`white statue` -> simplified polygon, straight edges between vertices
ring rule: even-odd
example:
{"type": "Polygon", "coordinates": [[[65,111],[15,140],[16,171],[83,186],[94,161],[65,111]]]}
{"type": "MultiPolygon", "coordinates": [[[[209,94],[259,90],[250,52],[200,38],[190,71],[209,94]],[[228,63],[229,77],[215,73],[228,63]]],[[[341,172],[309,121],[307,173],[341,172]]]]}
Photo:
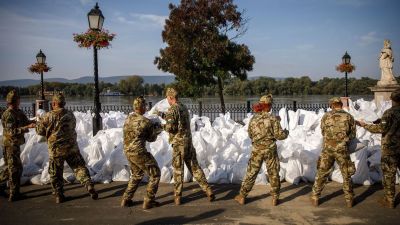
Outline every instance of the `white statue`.
{"type": "Polygon", "coordinates": [[[384,40],[384,46],[381,51],[380,55],[379,60],[381,71],[381,78],[377,85],[380,86],[393,85],[397,84],[397,82],[393,74],[393,64],[394,60],[393,53],[391,48],[391,44],[390,40],[384,40]]]}

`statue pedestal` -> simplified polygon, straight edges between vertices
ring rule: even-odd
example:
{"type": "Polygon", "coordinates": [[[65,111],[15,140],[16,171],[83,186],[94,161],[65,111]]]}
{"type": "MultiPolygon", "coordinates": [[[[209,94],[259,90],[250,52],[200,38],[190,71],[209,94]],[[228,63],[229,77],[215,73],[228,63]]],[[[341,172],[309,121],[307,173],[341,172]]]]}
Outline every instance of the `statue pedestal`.
{"type": "Polygon", "coordinates": [[[43,100],[39,99],[41,100],[36,100],[35,110],[35,114],[36,113],[38,109],[42,109],[46,111],[47,113],[49,110],[49,100],[43,100]]]}
{"type": "Polygon", "coordinates": [[[382,102],[387,101],[391,101],[390,96],[393,91],[400,87],[400,85],[396,84],[392,84],[394,85],[377,86],[371,87],[368,88],[373,92],[374,92],[374,98],[377,108],[381,107],[382,102]]]}

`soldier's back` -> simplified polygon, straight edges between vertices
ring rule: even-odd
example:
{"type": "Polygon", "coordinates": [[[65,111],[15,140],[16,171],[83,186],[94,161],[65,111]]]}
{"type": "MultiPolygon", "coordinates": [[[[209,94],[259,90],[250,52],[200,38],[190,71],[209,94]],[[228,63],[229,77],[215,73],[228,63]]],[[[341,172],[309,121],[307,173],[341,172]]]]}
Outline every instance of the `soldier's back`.
{"type": "Polygon", "coordinates": [[[331,140],[339,140],[348,141],[350,137],[348,137],[351,127],[352,116],[350,114],[343,110],[333,110],[331,111],[326,113],[323,117],[321,122],[322,132],[324,139],[331,140]]]}
{"type": "Polygon", "coordinates": [[[147,131],[149,126],[150,126],[150,120],[143,116],[136,113],[133,113],[129,115],[124,124],[123,130],[124,140],[124,150],[126,151],[130,151],[141,150],[145,148],[145,143],[149,135],[147,131]]]}
{"type": "Polygon", "coordinates": [[[261,142],[270,141],[274,139],[273,123],[275,122],[276,118],[269,113],[265,112],[261,112],[263,113],[258,113],[254,115],[249,124],[249,133],[250,137],[252,140],[253,144],[256,144],[261,142]]]}
{"type": "Polygon", "coordinates": [[[49,129],[47,135],[48,140],[49,148],[67,148],[76,145],[76,140],[77,136],[75,128],[76,128],[76,120],[74,115],[71,111],[62,108],[62,109],[50,111],[47,116],[49,117],[49,129]]]}
{"type": "Polygon", "coordinates": [[[1,117],[3,129],[3,144],[6,146],[16,145],[20,145],[24,143],[25,141],[24,137],[24,133],[15,133],[11,131],[14,129],[19,128],[24,126],[28,124],[28,120],[26,116],[21,109],[15,109],[7,108],[9,109],[5,110],[1,117]]]}

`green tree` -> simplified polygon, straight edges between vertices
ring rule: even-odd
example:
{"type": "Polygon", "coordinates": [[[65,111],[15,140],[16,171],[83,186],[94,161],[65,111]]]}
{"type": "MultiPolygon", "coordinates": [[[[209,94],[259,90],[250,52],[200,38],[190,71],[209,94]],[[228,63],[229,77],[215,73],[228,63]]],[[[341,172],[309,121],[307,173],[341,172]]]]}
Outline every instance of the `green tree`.
{"type": "Polygon", "coordinates": [[[252,71],[255,60],[250,51],[246,45],[233,42],[233,39],[245,33],[245,26],[246,20],[242,18],[242,13],[237,10],[237,6],[230,0],[181,0],[181,4],[177,6],[169,4],[170,14],[162,33],[162,39],[167,45],[165,48],[160,50],[160,56],[156,57],[154,62],[160,70],[174,74],[180,87],[184,87],[184,91],[190,94],[199,96],[204,86],[217,83],[221,104],[222,113],[225,113],[225,107],[223,95],[223,86],[224,80],[233,76],[237,77],[244,81],[247,77],[247,71],[252,71]]]}
{"type": "Polygon", "coordinates": [[[121,79],[118,85],[118,89],[124,94],[129,95],[143,95],[143,89],[144,91],[143,84],[144,81],[142,77],[135,75],[134,75],[122,80],[121,79]]]}

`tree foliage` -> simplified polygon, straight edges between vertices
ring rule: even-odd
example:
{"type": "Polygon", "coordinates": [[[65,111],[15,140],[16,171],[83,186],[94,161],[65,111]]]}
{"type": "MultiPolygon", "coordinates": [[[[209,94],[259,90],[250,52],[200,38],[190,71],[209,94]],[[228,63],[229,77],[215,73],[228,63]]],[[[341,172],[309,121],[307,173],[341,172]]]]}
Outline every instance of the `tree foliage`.
{"type": "Polygon", "coordinates": [[[247,71],[252,71],[255,60],[250,51],[246,45],[233,42],[234,39],[244,33],[246,20],[242,16],[242,12],[239,12],[236,5],[230,0],[182,0],[178,6],[169,4],[170,14],[162,33],[162,38],[167,46],[160,50],[160,55],[156,57],[154,62],[160,70],[174,74],[179,85],[177,86],[184,87],[185,92],[192,91],[189,95],[196,96],[200,95],[203,88],[211,84],[218,84],[222,107],[224,107],[222,92],[223,88],[222,84],[224,79],[228,79],[233,76],[243,80],[247,79],[247,71]]]}

